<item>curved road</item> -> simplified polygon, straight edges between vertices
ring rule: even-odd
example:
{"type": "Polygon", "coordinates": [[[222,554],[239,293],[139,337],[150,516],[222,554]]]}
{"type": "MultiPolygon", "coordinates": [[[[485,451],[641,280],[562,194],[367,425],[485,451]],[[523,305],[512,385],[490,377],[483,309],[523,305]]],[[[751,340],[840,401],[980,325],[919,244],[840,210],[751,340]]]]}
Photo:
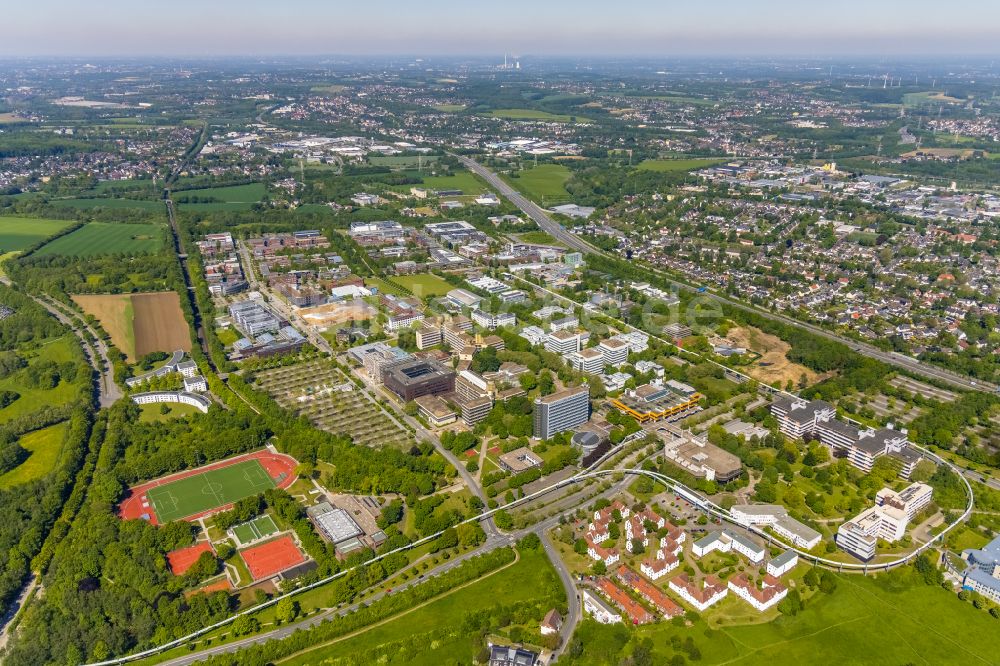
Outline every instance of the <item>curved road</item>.
{"type": "MultiPolygon", "coordinates": [[[[997,385],[972,379],[946,369],[931,365],[909,356],[884,351],[871,345],[841,336],[821,327],[720,295],[706,289],[701,295],[736,308],[807,330],[826,339],[844,344],[859,353],[914,373],[946,382],[963,389],[990,392],[997,392],[997,385]]],[[[564,228],[550,217],[546,211],[517,191],[490,169],[463,155],[454,155],[462,164],[485,180],[533,220],[542,229],[567,246],[582,252],[599,254],[616,259],[620,258],[602,251],[564,228]]],[[[679,281],[662,271],[649,266],[649,270],[679,289],[697,292],[700,286],[679,281]]]]}

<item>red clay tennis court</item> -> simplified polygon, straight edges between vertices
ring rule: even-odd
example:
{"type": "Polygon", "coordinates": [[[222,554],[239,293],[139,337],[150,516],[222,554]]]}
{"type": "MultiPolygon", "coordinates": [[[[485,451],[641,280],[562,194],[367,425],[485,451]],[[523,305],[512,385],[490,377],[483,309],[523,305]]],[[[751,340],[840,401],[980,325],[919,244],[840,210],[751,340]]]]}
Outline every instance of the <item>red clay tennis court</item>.
{"type": "Polygon", "coordinates": [[[215,552],[209,542],[201,542],[192,546],[169,552],[167,555],[168,562],[171,570],[174,575],[182,575],[187,572],[204,552],[215,552]]]}
{"type": "Polygon", "coordinates": [[[266,543],[239,552],[255,581],[271,577],[290,568],[305,562],[305,557],[289,536],[284,536],[266,543]]]}

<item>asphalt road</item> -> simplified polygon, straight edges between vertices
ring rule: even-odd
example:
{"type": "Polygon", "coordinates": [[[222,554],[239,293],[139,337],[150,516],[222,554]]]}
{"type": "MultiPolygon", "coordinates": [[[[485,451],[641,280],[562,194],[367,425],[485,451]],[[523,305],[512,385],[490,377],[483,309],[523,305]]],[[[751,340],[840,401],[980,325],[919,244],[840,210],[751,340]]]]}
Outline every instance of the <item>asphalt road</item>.
{"type": "Polygon", "coordinates": [[[547,534],[543,531],[539,535],[544,549],[559,576],[565,592],[568,604],[568,611],[560,630],[560,645],[554,652],[550,661],[556,661],[558,656],[567,645],[580,619],[580,613],[581,602],[579,594],[572,576],[547,534]]]}
{"type": "MultiPolygon", "coordinates": [[[[951,384],[966,390],[993,392],[997,391],[997,385],[972,379],[946,369],[922,362],[915,358],[896,353],[886,352],[871,345],[846,338],[821,327],[753,306],[706,290],[700,295],[744,311],[751,312],[780,322],[807,330],[826,339],[842,343],[859,353],[905,370],[951,384]]],[[[465,166],[485,180],[538,224],[540,228],[564,244],[580,252],[608,255],[575,234],[568,231],[555,221],[540,207],[518,192],[496,174],[470,157],[455,155],[465,166]]],[[[699,287],[679,281],[656,269],[650,270],[677,288],[696,292],[699,287]]]]}
{"type": "Polygon", "coordinates": [[[124,395],[114,379],[114,369],[108,355],[108,348],[106,344],[86,322],[76,313],[63,306],[58,306],[46,297],[30,297],[47,310],[59,321],[72,330],[78,338],[91,365],[98,374],[97,388],[98,392],[98,403],[101,408],[109,407],[124,395]],[[84,334],[84,330],[88,330],[96,341],[93,345],[84,334]]]}

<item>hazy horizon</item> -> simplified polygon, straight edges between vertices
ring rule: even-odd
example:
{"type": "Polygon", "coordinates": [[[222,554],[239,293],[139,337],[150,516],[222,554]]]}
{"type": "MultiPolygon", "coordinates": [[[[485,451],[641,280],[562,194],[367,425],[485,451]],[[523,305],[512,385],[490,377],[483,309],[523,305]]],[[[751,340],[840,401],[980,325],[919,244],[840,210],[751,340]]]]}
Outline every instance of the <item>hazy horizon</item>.
{"type": "Polygon", "coordinates": [[[927,0],[868,2],[845,0],[835,5],[816,6],[788,0],[757,2],[719,0],[707,6],[640,0],[622,0],[613,4],[591,0],[533,2],[510,0],[501,6],[426,0],[418,6],[394,0],[377,3],[347,5],[309,0],[279,4],[259,0],[200,2],[178,0],[167,7],[108,0],[96,8],[65,0],[41,0],[9,7],[4,13],[9,30],[0,49],[0,57],[34,56],[77,57],[162,56],[168,57],[269,56],[482,56],[499,53],[576,57],[780,56],[795,57],[989,56],[1000,51],[1000,5],[985,6],[972,0],[954,0],[943,13],[941,4],[927,0]]]}

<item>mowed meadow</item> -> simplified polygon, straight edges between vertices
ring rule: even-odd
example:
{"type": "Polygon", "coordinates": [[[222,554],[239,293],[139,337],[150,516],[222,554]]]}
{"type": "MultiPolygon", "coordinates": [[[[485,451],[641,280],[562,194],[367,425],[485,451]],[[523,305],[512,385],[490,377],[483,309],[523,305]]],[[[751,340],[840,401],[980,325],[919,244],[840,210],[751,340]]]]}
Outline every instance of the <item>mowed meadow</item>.
{"type": "Polygon", "coordinates": [[[110,337],[113,344],[117,347],[133,362],[154,351],[171,352],[177,350],[191,351],[191,340],[188,325],[181,309],[178,295],[173,291],[131,294],[79,294],[72,297],[85,313],[95,317],[110,337]]]}
{"type": "Polygon", "coordinates": [[[145,223],[114,223],[90,222],[72,232],[54,239],[34,252],[36,256],[58,255],[84,257],[112,254],[140,254],[156,252],[162,248],[165,240],[165,226],[161,224],[145,223]]]}

